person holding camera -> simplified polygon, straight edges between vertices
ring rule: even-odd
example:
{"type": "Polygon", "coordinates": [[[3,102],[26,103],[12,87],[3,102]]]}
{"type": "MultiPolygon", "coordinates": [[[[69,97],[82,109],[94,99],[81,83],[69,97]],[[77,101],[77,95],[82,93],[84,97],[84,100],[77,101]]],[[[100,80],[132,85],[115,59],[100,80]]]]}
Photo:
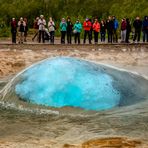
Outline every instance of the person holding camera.
{"type": "Polygon", "coordinates": [[[91,43],[91,36],[90,32],[92,27],[92,24],[88,18],[87,17],[83,24],[84,32],[84,39],[83,43],[85,44],[86,42],[86,38],[88,35],[89,43],[90,45],[91,43]]]}
{"type": "Polygon", "coordinates": [[[52,21],[52,17],[50,17],[49,20],[48,24],[48,28],[50,35],[51,44],[54,44],[54,40],[55,28],[55,24],[53,20],[52,21]]]}
{"type": "Polygon", "coordinates": [[[23,43],[24,39],[24,35],[25,29],[26,24],[22,17],[21,16],[19,23],[18,21],[18,26],[19,38],[19,42],[20,44],[23,43]]]}
{"type": "Polygon", "coordinates": [[[43,43],[45,42],[44,37],[44,33],[46,24],[46,20],[45,20],[43,15],[40,15],[40,19],[38,20],[39,32],[39,43],[41,42],[41,38],[43,43]]]}
{"type": "Polygon", "coordinates": [[[65,38],[67,30],[67,24],[64,17],[63,19],[62,17],[62,20],[60,24],[61,38],[61,44],[65,44],[65,38]]]}

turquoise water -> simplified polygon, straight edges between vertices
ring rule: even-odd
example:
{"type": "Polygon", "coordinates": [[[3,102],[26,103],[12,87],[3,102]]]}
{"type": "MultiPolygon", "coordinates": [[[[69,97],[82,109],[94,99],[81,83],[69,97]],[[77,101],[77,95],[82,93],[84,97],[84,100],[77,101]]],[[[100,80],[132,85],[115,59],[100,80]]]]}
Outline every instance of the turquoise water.
{"type": "Polygon", "coordinates": [[[112,108],[118,105],[121,98],[120,92],[113,87],[113,78],[108,74],[103,71],[98,65],[85,61],[72,58],[60,57],[56,57],[58,58],[49,59],[38,64],[29,69],[22,74],[22,81],[18,83],[15,87],[15,91],[18,96],[22,99],[30,103],[48,106],[55,107],[59,107],[57,108],[68,106],[75,107],[79,107],[88,110],[103,110],[112,108]]]}

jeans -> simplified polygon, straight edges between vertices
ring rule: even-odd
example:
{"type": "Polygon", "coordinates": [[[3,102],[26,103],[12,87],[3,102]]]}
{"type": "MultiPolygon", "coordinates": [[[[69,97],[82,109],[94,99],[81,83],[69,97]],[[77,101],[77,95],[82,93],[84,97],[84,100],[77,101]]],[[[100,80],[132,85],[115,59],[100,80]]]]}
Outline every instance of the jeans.
{"type": "Polygon", "coordinates": [[[106,33],[105,32],[101,32],[101,42],[105,42],[105,37],[106,33]]]}
{"type": "Polygon", "coordinates": [[[108,42],[111,43],[112,43],[113,37],[113,33],[109,31],[108,34],[108,42]]]}

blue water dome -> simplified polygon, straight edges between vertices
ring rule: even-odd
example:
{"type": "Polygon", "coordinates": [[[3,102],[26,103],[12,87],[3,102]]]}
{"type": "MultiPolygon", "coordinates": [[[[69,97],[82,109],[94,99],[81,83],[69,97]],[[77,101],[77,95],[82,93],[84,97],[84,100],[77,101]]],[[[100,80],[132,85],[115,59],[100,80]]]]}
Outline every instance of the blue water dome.
{"type": "Polygon", "coordinates": [[[105,72],[99,65],[86,61],[68,57],[57,57],[55,58],[47,59],[35,65],[28,69],[23,73],[21,77],[21,81],[15,86],[15,93],[23,100],[27,102],[35,104],[42,105],[59,108],[68,106],[69,107],[76,107],[88,110],[104,110],[112,108],[118,105],[120,101],[121,97],[120,93],[114,86],[114,81],[113,77],[105,72]]]}

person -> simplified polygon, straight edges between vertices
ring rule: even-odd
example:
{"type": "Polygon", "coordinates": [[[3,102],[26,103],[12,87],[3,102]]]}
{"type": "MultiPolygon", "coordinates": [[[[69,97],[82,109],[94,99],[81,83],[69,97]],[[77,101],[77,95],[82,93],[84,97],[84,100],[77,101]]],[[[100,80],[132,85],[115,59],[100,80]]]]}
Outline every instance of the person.
{"type": "Polygon", "coordinates": [[[143,42],[146,42],[144,41],[148,42],[148,16],[145,16],[143,21],[142,24],[143,38],[143,42]]]}
{"type": "Polygon", "coordinates": [[[119,24],[115,16],[113,16],[113,21],[114,25],[113,32],[113,42],[118,43],[118,30],[119,24]]]}
{"type": "Polygon", "coordinates": [[[39,33],[39,27],[38,23],[39,17],[36,17],[36,19],[34,21],[33,27],[35,31],[35,34],[32,39],[33,42],[36,37],[37,37],[38,42],[39,40],[39,35],[38,37],[39,33]]]}
{"type": "Polygon", "coordinates": [[[95,44],[98,44],[98,35],[100,31],[100,23],[99,23],[97,18],[96,18],[94,23],[93,24],[94,36],[94,40],[95,44]]]}
{"type": "Polygon", "coordinates": [[[84,32],[84,38],[83,42],[85,45],[86,42],[86,38],[88,34],[89,44],[91,44],[91,37],[90,33],[92,25],[88,18],[87,17],[83,24],[84,32]]]}
{"type": "Polygon", "coordinates": [[[73,25],[70,18],[68,16],[67,23],[67,43],[70,44],[71,44],[72,40],[72,33],[73,25]]]}
{"type": "Polygon", "coordinates": [[[113,39],[113,35],[114,23],[111,16],[109,16],[107,20],[106,25],[108,37],[108,43],[112,43],[113,39]]]}
{"type": "Polygon", "coordinates": [[[126,43],[130,43],[129,40],[131,30],[131,26],[129,18],[127,18],[126,21],[126,43]]]}
{"type": "Polygon", "coordinates": [[[24,39],[24,35],[25,29],[26,24],[22,17],[21,17],[18,23],[18,27],[19,37],[19,43],[23,43],[24,39]]]}
{"type": "Polygon", "coordinates": [[[12,43],[16,44],[16,40],[17,28],[17,23],[15,18],[12,18],[11,25],[11,29],[12,39],[12,43]]]}
{"type": "Polygon", "coordinates": [[[134,39],[133,37],[133,42],[135,42],[136,40],[137,37],[137,41],[138,43],[140,40],[141,31],[142,27],[142,21],[141,21],[139,16],[138,15],[133,23],[133,26],[135,30],[134,39]]]}
{"type": "Polygon", "coordinates": [[[101,20],[100,29],[101,38],[101,42],[105,42],[106,30],[106,25],[104,20],[101,20]]]}
{"type": "Polygon", "coordinates": [[[43,44],[45,42],[44,37],[44,32],[45,34],[44,30],[45,32],[46,21],[47,20],[45,20],[43,15],[40,15],[40,19],[38,20],[39,32],[39,44],[41,41],[41,37],[42,39],[43,44]]]}
{"type": "Polygon", "coordinates": [[[126,39],[126,26],[127,28],[126,20],[127,19],[123,18],[121,24],[121,43],[125,43],[126,39]]]}
{"type": "Polygon", "coordinates": [[[27,18],[24,18],[24,21],[26,25],[25,26],[24,38],[24,42],[27,42],[27,38],[26,40],[27,36],[28,28],[28,23],[27,18]]]}
{"type": "Polygon", "coordinates": [[[74,29],[73,33],[74,31],[75,44],[77,43],[77,40],[79,45],[80,43],[80,34],[82,29],[82,25],[79,20],[78,18],[76,22],[74,25],[74,29]]]}
{"type": "Polygon", "coordinates": [[[91,42],[93,38],[93,27],[94,19],[96,18],[91,18],[93,19],[89,19],[89,20],[91,23],[90,36],[91,42]]]}
{"type": "Polygon", "coordinates": [[[51,44],[54,44],[54,40],[55,28],[55,24],[51,16],[49,19],[48,26],[48,28],[50,35],[51,44]]]}
{"type": "Polygon", "coordinates": [[[61,38],[61,44],[65,44],[65,38],[67,30],[67,24],[64,17],[63,19],[62,17],[62,19],[60,23],[61,38]]]}

